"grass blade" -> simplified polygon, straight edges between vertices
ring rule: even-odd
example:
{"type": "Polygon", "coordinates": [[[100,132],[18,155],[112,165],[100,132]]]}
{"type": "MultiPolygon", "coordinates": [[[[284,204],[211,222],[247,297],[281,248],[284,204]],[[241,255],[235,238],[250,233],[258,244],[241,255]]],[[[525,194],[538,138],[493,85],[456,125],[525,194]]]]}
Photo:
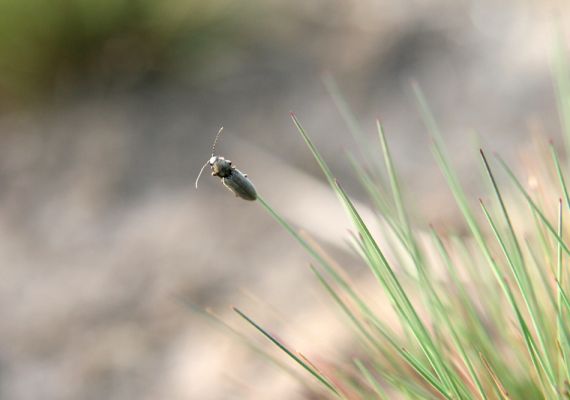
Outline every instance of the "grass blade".
{"type": "Polygon", "coordinates": [[[310,365],[300,357],[295,354],[260,326],[237,308],[233,306],[233,310],[244,319],[260,332],[268,339],[312,375],[330,391],[337,397],[344,398],[344,397],[340,392],[330,381],[330,380],[317,371],[314,367],[310,365]]]}
{"type": "Polygon", "coordinates": [[[367,369],[361,361],[355,358],[354,362],[357,367],[376,394],[380,400],[387,400],[389,399],[387,395],[384,390],[379,383],[374,377],[371,372],[367,369]]]}
{"type": "Polygon", "coordinates": [[[482,362],[492,379],[493,383],[494,383],[496,388],[500,394],[502,399],[506,400],[510,399],[509,395],[504,386],[501,382],[497,375],[493,370],[483,355],[483,354],[480,353],[480,357],[482,362]]]}
{"type": "Polygon", "coordinates": [[[570,250],[557,233],[555,229],[545,216],[544,214],[532,199],[528,193],[505,162],[499,157],[497,157],[500,163],[507,173],[517,188],[526,200],[529,205],[536,213],[547,229],[552,235],[560,245],[564,251],[568,254],[570,254],[570,250]]]}
{"type": "Polygon", "coordinates": [[[561,168],[558,156],[556,151],[552,142],[550,142],[550,148],[551,152],[555,165],[557,173],[563,192],[567,207],[570,208],[570,197],[567,188],[563,173],[561,168]]]}

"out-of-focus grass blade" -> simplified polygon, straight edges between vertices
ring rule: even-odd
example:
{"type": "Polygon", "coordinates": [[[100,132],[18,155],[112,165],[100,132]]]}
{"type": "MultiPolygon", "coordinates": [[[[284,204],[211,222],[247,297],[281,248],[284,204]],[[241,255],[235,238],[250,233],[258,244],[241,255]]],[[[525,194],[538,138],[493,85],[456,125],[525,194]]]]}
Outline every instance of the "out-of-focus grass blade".
{"type": "Polygon", "coordinates": [[[362,129],[349,105],[342,94],[335,79],[329,74],[325,74],[322,79],[325,88],[331,97],[336,107],[347,126],[350,133],[358,147],[367,164],[373,166],[374,164],[371,158],[371,153],[366,150],[370,147],[363,145],[367,142],[362,129]]]}
{"type": "Polygon", "coordinates": [[[375,392],[379,399],[383,400],[387,400],[389,399],[385,391],[369,370],[368,370],[360,360],[354,359],[355,364],[370,386],[375,392]]]}
{"type": "MultiPolygon", "coordinates": [[[[511,305],[514,310],[522,332],[528,352],[538,377],[542,379],[545,374],[548,379],[551,386],[550,389],[555,388],[556,386],[555,379],[552,371],[547,364],[548,360],[545,362],[542,356],[537,350],[537,346],[519,307],[517,303],[516,298],[509,287],[505,284],[507,296],[511,305]]],[[[494,233],[502,248],[504,248],[504,243],[501,238],[494,221],[482,201],[481,202],[481,207],[494,233]]]]}
{"type": "Polygon", "coordinates": [[[510,238],[514,246],[514,251],[516,258],[515,272],[524,286],[522,290],[529,290],[526,274],[524,274],[524,262],[522,252],[513,226],[508,212],[497,184],[486,157],[484,151],[480,150],[481,158],[488,176],[491,182],[493,190],[497,198],[501,210],[510,234],[510,238]]]}
{"type": "Polygon", "coordinates": [[[552,272],[549,268],[547,271],[542,262],[540,262],[537,253],[533,248],[531,242],[529,238],[525,238],[525,242],[526,248],[529,254],[530,254],[530,258],[533,262],[534,266],[538,273],[542,281],[542,285],[552,307],[554,310],[556,307],[556,301],[553,294],[553,287],[552,282],[549,282],[549,280],[552,276],[552,272]]]}
{"type": "Polygon", "coordinates": [[[538,216],[535,210],[531,209],[534,227],[538,237],[539,242],[541,246],[542,256],[545,261],[546,265],[550,267],[553,263],[553,257],[551,253],[551,249],[550,236],[547,237],[544,226],[538,216]]]}
{"type": "Polygon", "coordinates": [[[391,205],[385,200],[387,196],[383,191],[378,188],[378,184],[372,181],[372,179],[369,175],[358,163],[354,158],[355,157],[349,155],[349,160],[361,184],[365,188],[373,203],[381,214],[382,217],[381,222],[386,222],[401,243],[405,244],[405,248],[412,258],[414,257],[413,252],[410,248],[405,238],[405,234],[400,226],[398,226],[396,219],[392,217],[393,212],[391,205]]]}
{"type": "Polygon", "coordinates": [[[311,152],[319,165],[325,176],[331,188],[335,189],[335,180],[334,175],[310,139],[294,113],[290,113],[291,117],[294,123],[311,152]]]}
{"type": "MultiPolygon", "coordinates": [[[[567,380],[570,381],[570,371],[569,362],[567,354],[570,347],[570,333],[565,324],[559,325],[557,317],[557,327],[561,328],[557,331],[562,337],[555,335],[560,345],[556,351],[562,358],[563,363],[562,367],[567,380]]],[[[537,257],[531,247],[529,240],[526,240],[526,245],[539,273],[543,287],[545,288],[546,295],[553,310],[558,315],[560,311],[559,307],[558,299],[555,298],[552,292],[552,285],[549,281],[549,277],[553,277],[551,273],[548,278],[545,270],[537,263],[537,257]]],[[[554,278],[557,292],[560,296],[560,298],[564,303],[564,294],[560,287],[556,278],[554,278]]],[[[566,305],[559,305],[565,309],[566,305]]]]}
{"type": "MultiPolygon", "coordinates": [[[[570,382],[570,363],[569,356],[568,352],[570,348],[570,331],[567,325],[561,325],[561,331],[563,338],[559,343],[561,352],[561,356],[563,357],[565,363],[564,366],[564,371],[566,375],[565,382],[570,382]]],[[[561,313],[566,312],[566,316],[570,310],[570,301],[560,283],[557,279],[556,281],[557,287],[560,292],[560,297],[562,301],[561,309],[565,311],[560,311],[561,313]]]]}
{"type": "MultiPolygon", "coordinates": [[[[452,340],[459,354],[461,359],[467,368],[470,377],[478,391],[482,399],[487,399],[484,389],[480,380],[461,340],[461,336],[447,311],[443,305],[441,300],[432,287],[433,295],[437,304],[440,316],[447,327],[452,337],[452,340]]],[[[436,246],[446,265],[452,276],[453,281],[460,294],[460,301],[469,316],[469,320],[474,325],[479,337],[484,337],[487,344],[490,340],[486,334],[480,334],[486,331],[480,325],[481,321],[468,297],[464,288],[452,267],[448,256],[439,237],[432,228],[432,234],[435,238],[436,242],[436,246]]],[[[493,345],[486,344],[488,348],[493,345]]]]}
{"type": "Polygon", "coordinates": [[[385,380],[392,386],[398,389],[402,395],[402,399],[440,400],[441,396],[438,392],[434,392],[433,390],[427,391],[432,388],[426,388],[410,385],[408,379],[405,377],[400,378],[398,377],[384,376],[385,380]]]}
{"type": "Polygon", "coordinates": [[[312,375],[330,391],[336,396],[340,398],[344,398],[341,392],[334,386],[330,380],[290,350],[246,315],[234,306],[233,310],[244,319],[260,332],[268,339],[289,356],[312,375]]]}
{"type": "Polygon", "coordinates": [[[561,299],[562,299],[565,305],[567,311],[570,312],[570,301],[564,290],[560,284],[559,280],[558,282],[557,280],[556,283],[561,295],[561,299]]]}
{"type": "Polygon", "coordinates": [[[396,173],[391,155],[382,126],[378,119],[376,123],[387,172],[388,172],[393,199],[400,222],[401,228],[405,233],[407,247],[411,248],[413,257],[417,268],[422,268],[423,264],[416,240],[413,233],[405,207],[400,187],[399,180],[396,173]]]}
{"type": "Polygon", "coordinates": [[[213,325],[217,328],[228,332],[239,340],[244,345],[270,362],[287,373],[304,386],[307,386],[306,380],[300,376],[297,372],[292,369],[286,364],[282,362],[255,344],[246,336],[232,327],[211,311],[207,309],[203,309],[199,307],[182,297],[176,297],[175,300],[178,301],[187,308],[213,325]]]}
{"type": "MultiPolygon", "coordinates": [[[[556,304],[557,316],[556,338],[559,344],[560,355],[561,357],[560,363],[562,364],[559,375],[560,377],[562,375],[562,371],[565,370],[567,380],[568,378],[570,364],[568,358],[568,345],[567,336],[565,335],[567,327],[564,309],[562,307],[562,293],[561,288],[564,284],[563,265],[563,253],[560,244],[557,245],[557,262],[556,281],[561,284],[557,288],[557,300],[556,304]]],[[[563,239],[563,214],[562,199],[559,200],[558,215],[558,235],[563,239]]]]}
{"type": "Polygon", "coordinates": [[[566,146],[567,154],[570,154],[570,73],[567,52],[561,31],[557,33],[553,63],[553,70],[554,82],[557,98],[558,110],[564,135],[564,139],[566,146]]]}
{"type": "Polygon", "coordinates": [[[496,225],[483,204],[481,203],[484,211],[490,223],[496,238],[506,258],[528,311],[543,354],[543,362],[547,369],[549,375],[554,383],[554,373],[551,361],[547,350],[546,341],[547,332],[543,321],[541,317],[540,309],[533,286],[524,262],[523,254],[510,218],[496,181],[483,151],[481,149],[481,156],[487,172],[498,200],[512,240],[515,248],[514,254],[507,246],[497,229],[496,225]]]}
{"type": "Polygon", "coordinates": [[[432,148],[435,158],[444,176],[460,210],[470,230],[488,262],[492,265],[494,262],[490,251],[476,219],[469,205],[464,191],[459,182],[459,178],[451,165],[440,131],[437,125],[423,93],[417,83],[413,82],[412,86],[417,100],[422,117],[430,135],[433,139],[432,148]]]}
{"type": "Polygon", "coordinates": [[[483,355],[483,354],[480,353],[480,357],[482,362],[492,379],[493,383],[494,383],[496,388],[500,394],[502,399],[506,400],[510,400],[510,399],[509,395],[501,381],[491,367],[483,355]]]}
{"type": "Polygon", "coordinates": [[[325,88],[331,97],[337,109],[341,115],[354,139],[358,144],[363,143],[363,137],[362,130],[349,105],[342,94],[335,79],[329,74],[325,74],[322,79],[325,88]]]}
{"type": "Polygon", "coordinates": [[[555,229],[552,225],[548,220],[544,214],[532,199],[528,193],[505,162],[503,161],[501,157],[497,157],[501,165],[505,170],[517,188],[521,193],[526,200],[529,205],[537,214],[547,229],[561,246],[564,251],[568,254],[570,254],[570,250],[561,238],[560,238],[555,229]]]}
{"type": "Polygon", "coordinates": [[[439,253],[444,265],[448,272],[452,282],[456,288],[459,294],[459,301],[468,317],[467,319],[474,330],[472,333],[475,333],[484,347],[489,350],[494,348],[493,341],[485,327],[486,323],[482,319],[473,302],[465,286],[459,277],[448,252],[445,247],[441,238],[432,227],[431,232],[436,248],[439,253]]]}
{"type": "MultiPolygon", "coordinates": [[[[402,372],[400,366],[389,351],[380,344],[376,338],[367,330],[365,325],[349,307],[346,302],[342,300],[340,296],[325,278],[315,267],[311,265],[311,269],[321,284],[351,322],[357,330],[371,345],[374,349],[376,351],[384,357],[387,362],[400,372],[402,372]]],[[[399,347],[395,345],[396,342],[394,338],[395,336],[386,326],[378,321],[374,321],[375,324],[381,324],[382,337],[390,338],[388,342],[393,346],[397,353],[401,350],[399,347]]]]}
{"type": "Polygon", "coordinates": [[[570,208],[570,197],[567,188],[563,172],[562,171],[559,159],[553,143],[551,141],[550,144],[550,148],[551,152],[555,165],[557,173],[563,192],[567,207],[570,208]]]}
{"type": "Polygon", "coordinates": [[[432,374],[430,370],[426,368],[420,360],[407,351],[389,335],[384,332],[381,326],[378,326],[376,321],[371,321],[378,331],[398,353],[412,368],[415,371],[427,382],[442,396],[447,399],[452,399],[445,388],[436,377],[432,374]]]}
{"type": "MultiPolygon", "coordinates": [[[[443,139],[441,135],[441,132],[432,113],[424,94],[419,85],[416,81],[412,81],[411,84],[417,101],[419,106],[419,110],[421,114],[425,124],[429,132],[432,137],[437,143],[436,145],[445,153],[445,150],[443,144],[443,139]]],[[[444,158],[448,159],[447,155],[448,154],[444,154],[444,158]]]]}
{"type": "Polygon", "coordinates": [[[395,211],[388,200],[388,195],[383,183],[379,178],[375,177],[373,178],[369,172],[363,168],[360,162],[352,154],[348,153],[347,154],[348,159],[359,181],[366,190],[377,209],[386,219],[391,218],[395,211]]]}
{"type": "Polygon", "coordinates": [[[311,264],[311,269],[326,290],[354,326],[358,332],[360,334],[366,339],[373,348],[386,357],[390,357],[390,355],[384,351],[382,347],[356,315],[340,297],[318,270],[311,264]]]}

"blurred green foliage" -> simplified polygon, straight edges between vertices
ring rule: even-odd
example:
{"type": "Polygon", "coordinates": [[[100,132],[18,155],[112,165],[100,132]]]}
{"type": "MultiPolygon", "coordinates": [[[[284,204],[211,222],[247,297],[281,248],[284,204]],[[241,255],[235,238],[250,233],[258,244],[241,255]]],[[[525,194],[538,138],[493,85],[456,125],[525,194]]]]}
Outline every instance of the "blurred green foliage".
{"type": "Polygon", "coordinates": [[[234,2],[227,0],[22,0],[0,0],[0,106],[7,107],[46,98],[54,94],[71,93],[93,87],[99,89],[131,88],[156,79],[179,79],[194,83],[213,73],[210,64],[214,57],[226,54],[239,46],[248,35],[252,18],[259,18],[260,6],[246,1],[234,2]]]}

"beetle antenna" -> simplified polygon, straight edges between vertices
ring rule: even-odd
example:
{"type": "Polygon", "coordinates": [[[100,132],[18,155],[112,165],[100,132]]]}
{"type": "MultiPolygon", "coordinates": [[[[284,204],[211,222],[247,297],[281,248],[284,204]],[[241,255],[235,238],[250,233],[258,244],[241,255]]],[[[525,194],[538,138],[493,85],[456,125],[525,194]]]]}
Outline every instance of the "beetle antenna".
{"type": "Polygon", "coordinates": [[[215,151],[215,147],[219,138],[219,137],[223,130],[223,126],[221,126],[216,136],[212,146],[212,156],[214,156],[215,151]]]}
{"type": "Polygon", "coordinates": [[[196,180],[195,184],[196,190],[198,187],[198,182],[200,178],[202,173],[203,173],[204,168],[208,165],[209,161],[209,160],[207,161],[206,162],[201,169],[199,174],[196,180]]]}

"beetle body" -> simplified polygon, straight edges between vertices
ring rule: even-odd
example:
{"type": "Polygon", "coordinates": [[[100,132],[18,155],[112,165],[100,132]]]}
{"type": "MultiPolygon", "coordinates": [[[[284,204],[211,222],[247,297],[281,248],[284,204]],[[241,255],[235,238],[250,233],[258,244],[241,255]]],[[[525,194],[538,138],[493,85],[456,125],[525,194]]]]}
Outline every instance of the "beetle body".
{"type": "Polygon", "coordinates": [[[249,180],[245,174],[233,167],[231,161],[219,156],[214,156],[208,161],[212,170],[212,175],[220,177],[224,185],[233,192],[236,196],[246,200],[253,201],[257,199],[257,194],[253,183],[249,180]]]}
{"type": "Polygon", "coordinates": [[[215,145],[223,128],[221,128],[214,141],[214,145],[212,147],[212,156],[204,165],[201,170],[196,181],[196,187],[197,189],[198,181],[205,167],[209,165],[212,171],[212,175],[219,177],[222,181],[222,183],[237,196],[245,200],[253,201],[257,199],[257,194],[253,183],[248,179],[247,175],[238,170],[233,166],[231,161],[227,160],[223,157],[214,155],[215,145]]]}

